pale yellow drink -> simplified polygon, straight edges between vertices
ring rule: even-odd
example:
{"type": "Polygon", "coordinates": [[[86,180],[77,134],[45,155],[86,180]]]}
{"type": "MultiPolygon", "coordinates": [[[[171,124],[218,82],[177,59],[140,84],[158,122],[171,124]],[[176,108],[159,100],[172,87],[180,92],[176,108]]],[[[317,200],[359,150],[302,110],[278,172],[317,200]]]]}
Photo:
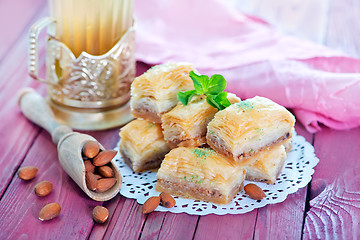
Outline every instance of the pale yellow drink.
{"type": "Polygon", "coordinates": [[[55,18],[56,24],[56,33],[55,38],[66,45],[74,54],[77,58],[83,51],[93,55],[101,55],[107,52],[119,41],[122,36],[133,24],[133,0],[49,0],[49,5],[51,17],[55,18]]]}

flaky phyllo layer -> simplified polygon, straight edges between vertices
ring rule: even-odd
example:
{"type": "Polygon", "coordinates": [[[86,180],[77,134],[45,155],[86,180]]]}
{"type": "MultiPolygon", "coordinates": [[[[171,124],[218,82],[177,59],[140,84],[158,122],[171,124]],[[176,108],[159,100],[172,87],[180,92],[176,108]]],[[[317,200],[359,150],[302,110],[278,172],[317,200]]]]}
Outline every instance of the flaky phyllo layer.
{"type": "Polygon", "coordinates": [[[230,202],[240,189],[243,183],[245,177],[245,173],[244,169],[222,155],[209,148],[188,148],[180,147],[172,150],[166,155],[157,174],[158,182],[156,186],[156,190],[166,191],[172,194],[183,197],[190,198],[224,204],[230,202]]]}
{"type": "Polygon", "coordinates": [[[160,116],[164,113],[172,109],[177,103],[177,92],[193,89],[193,84],[189,74],[190,71],[195,70],[192,64],[188,64],[174,63],[172,64],[164,64],[155,66],[151,68],[146,72],[134,80],[131,87],[131,98],[130,103],[132,114],[136,117],[143,118],[151,121],[160,123],[161,121],[160,116]]]}
{"type": "Polygon", "coordinates": [[[137,119],[128,124],[120,130],[120,135],[121,139],[119,148],[122,155],[132,169],[137,172],[157,167],[159,167],[162,160],[166,153],[170,152],[170,147],[166,141],[163,138],[162,130],[160,124],[157,124],[143,120],[137,119]]]}
{"type": "Polygon", "coordinates": [[[207,133],[207,143],[215,150],[238,161],[244,160],[259,151],[271,145],[285,140],[291,138],[295,122],[294,116],[285,108],[275,103],[268,99],[261,97],[255,97],[250,99],[234,104],[224,110],[217,113],[212,121],[208,124],[207,133]]]}

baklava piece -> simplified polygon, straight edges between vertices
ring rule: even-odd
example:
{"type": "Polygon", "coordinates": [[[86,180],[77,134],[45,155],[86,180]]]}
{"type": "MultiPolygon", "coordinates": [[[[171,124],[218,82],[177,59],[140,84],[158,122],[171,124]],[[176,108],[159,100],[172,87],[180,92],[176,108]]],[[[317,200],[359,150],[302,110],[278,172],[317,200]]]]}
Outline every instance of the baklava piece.
{"type": "Polygon", "coordinates": [[[190,148],[180,147],[171,150],[165,157],[157,174],[156,190],[160,192],[165,192],[176,196],[221,204],[228,204],[242,188],[245,177],[245,170],[233,161],[214,151],[208,148],[190,148]]]}
{"type": "Polygon", "coordinates": [[[164,64],[155,66],[151,68],[146,72],[134,80],[131,86],[131,96],[130,105],[133,116],[137,118],[141,118],[156,123],[161,123],[161,115],[169,111],[178,103],[177,94],[180,91],[185,91],[193,89],[193,83],[189,75],[189,71],[195,71],[193,65],[189,64],[171,63],[173,64],[164,64]]]}
{"type": "MultiPolygon", "coordinates": [[[[179,102],[175,108],[164,114],[161,118],[164,138],[169,143],[172,148],[179,147],[195,147],[200,146],[206,143],[206,132],[208,123],[211,121],[218,110],[207,103],[205,95],[198,95],[193,97],[191,101],[186,106],[179,102]]],[[[236,95],[229,93],[228,98],[231,103],[235,103],[241,101],[236,95]]]]}
{"type": "Polygon", "coordinates": [[[294,128],[295,120],[294,116],[285,108],[264,97],[254,97],[254,98],[236,103],[217,113],[213,119],[208,125],[207,130],[207,143],[215,150],[239,162],[246,162],[250,164],[254,160],[250,157],[265,148],[277,143],[281,142],[292,137],[292,133],[294,128]]]}
{"type": "Polygon", "coordinates": [[[276,180],[283,168],[285,161],[287,157],[287,153],[291,150],[291,146],[292,140],[288,139],[282,144],[279,143],[265,149],[264,149],[251,157],[255,159],[255,162],[251,164],[244,167],[246,171],[246,179],[252,181],[265,182],[268,184],[275,184],[276,180]]]}
{"type": "Polygon", "coordinates": [[[127,165],[135,172],[139,172],[156,168],[160,166],[161,162],[166,154],[170,151],[170,146],[163,138],[162,130],[160,124],[151,123],[145,120],[138,119],[131,122],[122,128],[120,132],[120,140],[119,149],[122,156],[127,165]]]}

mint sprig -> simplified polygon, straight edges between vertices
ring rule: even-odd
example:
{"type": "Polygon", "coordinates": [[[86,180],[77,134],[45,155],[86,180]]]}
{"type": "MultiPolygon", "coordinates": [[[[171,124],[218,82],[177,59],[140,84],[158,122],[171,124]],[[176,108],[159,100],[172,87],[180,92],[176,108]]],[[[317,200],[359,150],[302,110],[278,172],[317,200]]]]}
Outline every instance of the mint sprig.
{"type": "Polygon", "coordinates": [[[227,98],[227,92],[223,92],[226,87],[226,81],[224,77],[220,74],[216,74],[212,75],[209,80],[209,77],[205,75],[197,75],[194,71],[190,71],[189,75],[193,82],[195,90],[184,91],[178,92],[177,96],[179,101],[183,104],[187,105],[195,95],[206,95],[206,100],[210,105],[219,110],[222,110],[231,105],[230,101],[227,98]]]}

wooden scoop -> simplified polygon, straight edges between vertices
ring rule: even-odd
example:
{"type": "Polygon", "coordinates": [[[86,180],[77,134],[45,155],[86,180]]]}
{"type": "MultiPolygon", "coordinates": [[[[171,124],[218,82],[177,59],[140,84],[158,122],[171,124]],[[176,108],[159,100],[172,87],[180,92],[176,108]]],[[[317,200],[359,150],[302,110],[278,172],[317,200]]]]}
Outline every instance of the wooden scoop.
{"type": "MultiPolygon", "coordinates": [[[[23,113],[29,120],[45,129],[51,134],[53,142],[57,145],[58,157],[61,165],[64,170],[89,197],[97,201],[105,201],[112,198],[119,193],[122,181],[122,177],[118,170],[112,162],[110,163],[117,181],[115,185],[107,191],[100,193],[95,192],[88,189],[85,180],[85,170],[84,161],[82,157],[82,148],[87,141],[98,141],[89,135],[73,132],[71,128],[67,126],[59,124],[55,119],[53,112],[43,98],[31,88],[25,88],[20,91],[18,99],[20,107],[23,113]]],[[[105,150],[103,146],[99,142],[100,149],[105,150]]]]}

